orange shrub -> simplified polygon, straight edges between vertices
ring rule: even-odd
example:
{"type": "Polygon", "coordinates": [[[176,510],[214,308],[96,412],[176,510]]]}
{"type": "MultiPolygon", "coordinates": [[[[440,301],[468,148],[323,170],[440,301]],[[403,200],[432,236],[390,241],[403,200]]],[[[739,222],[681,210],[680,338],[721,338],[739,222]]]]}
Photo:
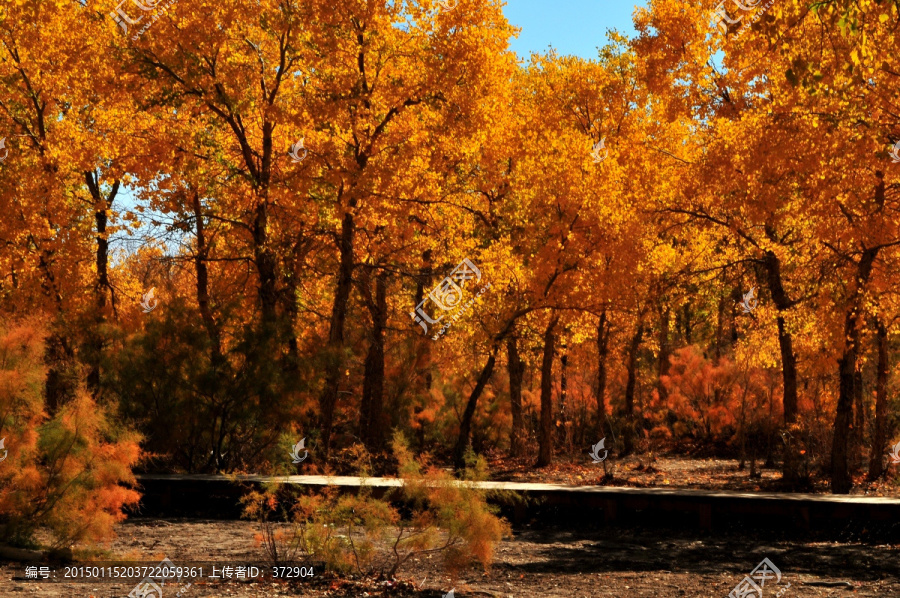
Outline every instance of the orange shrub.
{"type": "Polygon", "coordinates": [[[99,405],[82,389],[50,418],[46,413],[43,394],[45,373],[43,360],[44,335],[32,322],[12,323],[0,321],[0,438],[4,438],[8,455],[0,464],[0,538],[18,545],[34,545],[34,532],[41,528],[50,531],[54,548],[67,547],[78,541],[97,542],[113,536],[113,523],[124,519],[123,508],[138,502],[139,494],[121,484],[135,484],[131,469],[139,457],[138,436],[114,426],[110,411],[99,405]]]}
{"type": "Polygon", "coordinates": [[[244,518],[258,521],[262,528],[256,539],[270,561],[288,560],[299,554],[324,563],[328,569],[341,572],[354,570],[363,575],[380,574],[393,578],[403,565],[424,554],[441,554],[447,571],[453,574],[476,561],[486,569],[493,560],[496,545],[512,532],[507,522],[496,515],[486,499],[486,492],[471,483],[486,478],[486,465],[482,459],[471,460],[463,480],[457,480],[439,468],[425,467],[414,458],[401,434],[396,433],[392,443],[393,453],[398,462],[401,485],[382,499],[375,498],[364,482],[356,495],[339,494],[333,486],[320,493],[298,496],[294,505],[292,529],[288,532],[272,522],[283,502],[277,495],[283,490],[278,484],[270,485],[263,493],[253,492],[244,498],[244,518]],[[394,505],[392,501],[404,505],[403,510],[394,505]]]}
{"type": "Polygon", "coordinates": [[[732,393],[735,383],[736,369],[730,361],[723,358],[718,365],[706,358],[696,346],[688,346],[677,350],[672,354],[669,375],[660,377],[668,392],[667,404],[654,406],[670,410],[677,419],[673,429],[677,437],[692,435],[710,439],[715,435],[723,433],[734,424],[733,406],[729,404],[733,398],[732,393]],[[690,429],[695,421],[700,429],[691,433],[690,429]]]}

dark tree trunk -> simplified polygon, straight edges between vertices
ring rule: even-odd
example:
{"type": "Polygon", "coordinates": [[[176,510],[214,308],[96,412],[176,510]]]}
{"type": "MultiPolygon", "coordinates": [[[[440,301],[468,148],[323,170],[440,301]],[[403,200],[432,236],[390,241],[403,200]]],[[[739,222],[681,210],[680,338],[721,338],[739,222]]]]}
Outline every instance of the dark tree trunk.
{"type": "Polygon", "coordinates": [[[45,391],[47,399],[48,411],[51,417],[56,414],[59,408],[75,396],[79,385],[79,365],[76,361],[74,351],[65,336],[59,332],[54,332],[48,337],[45,347],[44,361],[47,366],[47,374],[45,384],[45,391]]]}
{"type": "Polygon", "coordinates": [[[793,350],[791,333],[787,331],[783,314],[787,310],[793,306],[793,302],[789,299],[783,285],[780,260],[774,252],[769,251],[765,253],[764,261],[767,277],[767,286],[778,313],[777,321],[779,345],[782,364],[782,373],[784,390],[783,395],[783,406],[785,426],[789,426],[797,421],[797,407],[798,403],[796,357],[793,350]]]}
{"type": "Polygon", "coordinates": [[[682,315],[683,333],[685,344],[690,346],[692,343],[692,330],[693,326],[692,319],[692,315],[690,303],[687,303],[683,306],[682,315]]]}
{"type": "MultiPolygon", "coordinates": [[[[352,212],[348,210],[343,217],[339,246],[340,262],[337,284],[332,311],[326,353],[325,384],[320,397],[320,409],[323,455],[326,461],[329,453],[332,429],[339,387],[340,375],[343,363],[344,329],[352,283],[353,269],[353,251],[355,224],[352,212]]],[[[355,202],[351,202],[350,208],[355,207],[355,202]]]]}
{"type": "Polygon", "coordinates": [[[851,457],[850,463],[852,468],[856,468],[861,464],[865,430],[865,418],[863,402],[864,387],[862,369],[858,367],[856,373],[856,378],[854,382],[854,392],[853,423],[851,427],[849,453],[851,457]]]}
{"type": "Polygon", "coordinates": [[[607,380],[607,363],[609,348],[609,344],[610,326],[607,321],[607,311],[604,309],[600,317],[597,329],[598,362],[597,391],[596,395],[598,424],[601,436],[606,436],[607,431],[607,424],[606,403],[605,399],[607,380]]]}
{"type": "Polygon", "coordinates": [[[848,455],[848,448],[852,414],[852,407],[857,391],[857,367],[860,335],[859,324],[861,296],[871,273],[873,263],[878,251],[878,247],[864,251],[857,268],[855,285],[845,317],[844,330],[845,346],[839,362],[839,394],[835,417],[831,458],[831,489],[834,494],[848,494],[852,487],[852,479],[849,468],[848,455]]]}
{"type": "Polygon", "coordinates": [[[870,454],[868,477],[869,481],[873,481],[879,478],[884,472],[883,455],[887,446],[887,384],[889,372],[887,329],[879,319],[877,323],[877,349],[878,353],[875,407],[875,418],[873,426],[873,441],[870,454]]]}
{"type": "MultiPolygon", "coordinates": [[[[421,377],[417,376],[414,383],[415,387],[416,403],[413,408],[416,416],[423,412],[429,400],[430,393],[433,383],[431,360],[432,341],[426,330],[424,335],[419,335],[419,324],[414,324],[414,334],[412,350],[414,354],[414,371],[424,373],[421,377]]],[[[425,250],[422,255],[424,264],[415,278],[416,286],[414,305],[418,307],[424,297],[425,289],[431,287],[432,273],[431,250],[425,250]]],[[[417,447],[418,452],[424,450],[426,434],[426,422],[420,420],[416,430],[417,447]]]]}
{"type": "Polygon", "coordinates": [[[265,334],[273,334],[277,331],[276,314],[276,309],[278,297],[277,290],[277,270],[276,257],[270,246],[268,219],[268,202],[264,199],[260,199],[257,206],[252,230],[254,245],[254,254],[259,280],[258,292],[261,304],[262,321],[265,334]]]}
{"type": "Polygon", "coordinates": [[[192,206],[195,223],[195,233],[197,241],[197,250],[194,258],[197,281],[196,292],[199,311],[211,343],[212,361],[215,368],[222,364],[221,339],[219,329],[212,312],[209,291],[209,278],[207,262],[209,251],[205,233],[205,225],[198,191],[193,193],[192,206]]]}
{"type": "Polygon", "coordinates": [[[314,246],[314,241],[303,233],[299,231],[297,239],[292,249],[286,275],[284,277],[284,289],[282,293],[282,301],[285,316],[281,319],[283,328],[282,337],[287,338],[287,352],[284,361],[285,384],[289,387],[296,387],[299,381],[300,361],[300,349],[296,331],[299,314],[298,301],[298,293],[301,268],[307,254],[314,246]]]}
{"type": "Polygon", "coordinates": [[[777,320],[779,347],[782,364],[782,375],[784,391],[783,398],[784,423],[787,427],[797,421],[797,405],[798,397],[796,357],[793,350],[791,333],[787,331],[784,316],[778,315],[777,320]]]}
{"type": "Polygon", "coordinates": [[[492,374],[496,359],[497,345],[495,344],[492,348],[488,359],[480,374],[475,387],[469,397],[467,403],[460,426],[460,432],[454,452],[454,462],[457,469],[461,469],[465,466],[464,459],[466,449],[469,443],[469,439],[471,432],[471,427],[478,401],[492,374]]]}
{"type": "Polygon", "coordinates": [[[559,405],[559,425],[557,437],[561,445],[568,450],[568,443],[569,419],[567,411],[567,383],[568,351],[567,344],[564,340],[561,344],[560,361],[560,382],[559,405]]]}
{"type": "Polygon", "coordinates": [[[554,331],[559,318],[554,317],[548,325],[544,335],[544,342],[541,372],[541,394],[540,398],[541,408],[539,442],[539,453],[537,466],[548,466],[552,461],[552,434],[553,426],[552,395],[552,370],[556,338],[554,331]]]}
{"type": "Polygon", "coordinates": [[[722,355],[723,336],[725,313],[726,312],[725,305],[726,300],[725,296],[720,296],[717,309],[717,313],[716,332],[714,344],[714,353],[716,365],[718,364],[722,355]]]}
{"type": "MultiPolygon", "coordinates": [[[[424,371],[424,387],[427,393],[431,390],[433,381],[430,362],[431,362],[431,340],[427,331],[419,340],[419,345],[418,354],[416,360],[416,371],[424,371]]],[[[424,297],[426,288],[431,286],[433,276],[431,250],[427,250],[423,252],[422,257],[424,264],[416,278],[416,291],[414,300],[414,304],[417,308],[424,297]]],[[[419,327],[417,323],[415,329],[418,333],[419,327]]]]}
{"type": "Polygon", "coordinates": [[[370,450],[376,450],[383,447],[385,438],[384,413],[384,385],[385,367],[384,356],[385,332],[387,323],[386,284],[387,273],[383,270],[375,278],[375,291],[373,299],[370,288],[370,275],[365,275],[363,296],[372,320],[372,333],[365,361],[360,420],[360,435],[363,441],[370,450]]]}
{"type": "MultiPolygon", "coordinates": [[[[219,380],[224,363],[224,359],[221,349],[221,338],[219,328],[212,311],[209,293],[209,276],[207,264],[209,249],[205,232],[205,225],[199,193],[195,191],[192,198],[191,205],[195,223],[195,233],[197,245],[194,261],[197,282],[196,287],[196,299],[203,323],[210,341],[211,364],[214,374],[209,381],[210,386],[207,390],[209,395],[218,400],[221,386],[219,380]]],[[[224,445],[227,405],[221,405],[221,425],[217,436],[215,432],[216,422],[213,423],[213,447],[206,467],[218,472],[224,464],[222,450],[224,445]]]]}
{"type": "Polygon", "coordinates": [[[94,204],[97,235],[96,267],[97,271],[97,279],[95,285],[95,329],[89,333],[91,338],[91,358],[90,369],[87,376],[87,387],[95,398],[100,395],[100,366],[104,344],[101,329],[106,320],[107,304],[107,293],[112,291],[108,276],[109,247],[107,226],[108,222],[108,214],[111,209],[119,188],[119,181],[115,181],[107,198],[103,197],[99,178],[92,172],[85,172],[85,181],[94,204]]]}
{"type": "Polygon", "coordinates": [[[510,335],[507,339],[508,373],[509,377],[512,423],[510,442],[510,456],[515,457],[521,457],[524,452],[524,425],[522,409],[522,385],[525,367],[519,356],[516,337],[510,335]]]}
{"type": "Polygon", "coordinates": [[[834,437],[832,449],[832,471],[831,482],[832,492],[836,494],[848,494],[852,486],[852,481],[848,467],[848,452],[849,431],[852,412],[852,402],[855,391],[855,376],[856,358],[855,351],[846,351],[839,361],[839,396],[834,425],[834,437]]]}
{"type": "Polygon", "coordinates": [[[670,309],[661,307],[660,312],[659,345],[659,354],[657,384],[657,390],[662,404],[665,404],[667,399],[667,391],[665,386],[662,381],[662,378],[667,375],[671,364],[669,358],[671,352],[669,335],[670,333],[670,309]]]}
{"type": "Polygon", "coordinates": [[[798,464],[799,460],[798,445],[792,437],[791,426],[797,422],[798,414],[798,391],[796,358],[793,348],[792,335],[787,329],[784,315],[794,304],[789,298],[783,286],[780,260],[774,252],[766,251],[763,261],[766,271],[767,287],[778,312],[777,323],[783,385],[783,406],[784,426],[788,432],[785,448],[782,476],[787,487],[795,487],[799,480],[798,464]]]}
{"type": "Polygon", "coordinates": [[[623,435],[624,449],[624,454],[628,454],[632,452],[633,448],[634,437],[636,433],[634,411],[634,402],[636,382],[637,357],[644,330],[643,322],[639,320],[636,331],[631,340],[628,350],[626,368],[627,366],[627,377],[624,400],[624,413],[626,422],[625,431],[623,435]]]}

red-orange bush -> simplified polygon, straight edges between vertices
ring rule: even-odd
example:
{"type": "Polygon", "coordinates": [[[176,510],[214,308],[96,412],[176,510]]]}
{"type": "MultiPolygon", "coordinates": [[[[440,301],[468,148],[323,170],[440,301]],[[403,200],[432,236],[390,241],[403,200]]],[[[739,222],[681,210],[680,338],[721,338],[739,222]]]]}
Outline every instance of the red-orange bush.
{"type": "Polygon", "coordinates": [[[706,358],[696,346],[689,346],[677,350],[671,358],[671,367],[667,376],[662,376],[661,380],[668,391],[667,404],[656,406],[669,409],[677,419],[673,428],[676,436],[690,435],[698,436],[697,432],[689,429],[696,423],[700,425],[699,435],[706,439],[710,439],[735,423],[732,391],[734,387],[736,371],[734,366],[728,359],[723,359],[717,364],[706,358]]]}
{"type": "Polygon", "coordinates": [[[0,321],[0,438],[4,438],[8,457],[0,463],[0,538],[21,545],[34,545],[34,532],[43,528],[51,533],[53,547],[67,547],[78,541],[96,542],[112,537],[114,523],[124,518],[123,507],[137,503],[138,493],[125,486],[135,484],[131,469],[139,457],[138,436],[114,425],[109,409],[100,406],[83,390],[51,416],[47,414],[43,395],[45,368],[43,361],[44,333],[31,322],[12,323],[0,321]]]}

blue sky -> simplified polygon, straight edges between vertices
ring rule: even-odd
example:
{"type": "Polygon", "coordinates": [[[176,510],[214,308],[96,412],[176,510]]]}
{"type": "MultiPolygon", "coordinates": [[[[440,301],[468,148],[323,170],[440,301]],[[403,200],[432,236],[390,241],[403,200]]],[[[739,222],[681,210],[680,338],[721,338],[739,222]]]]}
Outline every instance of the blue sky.
{"type": "MultiPolygon", "coordinates": [[[[560,54],[571,54],[586,58],[595,58],[597,54],[596,48],[606,44],[606,29],[617,29],[625,35],[631,36],[635,34],[631,19],[635,4],[635,0],[506,0],[504,12],[508,20],[522,30],[518,38],[511,40],[511,48],[522,58],[527,59],[530,52],[545,52],[551,45],[560,54]]],[[[647,5],[643,0],[636,0],[638,5],[647,5]]]]}

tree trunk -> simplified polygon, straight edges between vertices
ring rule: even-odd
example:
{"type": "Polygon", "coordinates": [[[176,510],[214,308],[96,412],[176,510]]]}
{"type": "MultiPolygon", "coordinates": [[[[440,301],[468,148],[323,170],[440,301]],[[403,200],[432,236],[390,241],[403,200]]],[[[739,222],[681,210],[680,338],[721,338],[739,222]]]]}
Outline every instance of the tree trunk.
{"type": "Polygon", "coordinates": [[[566,451],[569,447],[569,440],[568,436],[569,426],[569,419],[567,411],[567,388],[568,350],[566,341],[561,342],[560,363],[560,382],[559,405],[559,422],[557,439],[566,451]]]}
{"type": "Polygon", "coordinates": [[[781,355],[783,384],[784,388],[783,399],[784,422],[786,427],[796,422],[797,418],[797,406],[798,402],[796,358],[793,350],[791,333],[787,330],[783,313],[793,306],[784,288],[780,268],[780,260],[774,252],[767,251],[764,258],[767,276],[767,286],[778,312],[777,322],[779,346],[781,355]]]}
{"type": "MultiPolygon", "coordinates": [[[[411,350],[414,356],[414,372],[423,372],[422,376],[416,376],[414,383],[415,398],[414,414],[419,423],[416,429],[417,451],[421,452],[425,448],[426,439],[426,422],[417,417],[424,411],[430,400],[430,393],[433,383],[431,361],[432,341],[425,330],[425,335],[418,335],[419,325],[414,325],[414,333],[411,350]]],[[[425,250],[422,255],[423,263],[418,275],[414,276],[416,287],[414,305],[418,306],[424,297],[425,289],[431,287],[432,271],[431,250],[425,250]]]]}
{"type": "Polygon", "coordinates": [[[119,181],[115,181],[107,198],[103,197],[99,178],[92,172],[85,172],[85,181],[94,203],[97,234],[97,249],[95,259],[97,278],[95,285],[95,328],[89,332],[91,349],[90,367],[87,377],[87,387],[95,399],[100,395],[100,366],[104,344],[101,330],[106,320],[107,302],[107,292],[111,292],[112,288],[109,281],[108,271],[109,248],[107,227],[108,221],[108,213],[112,206],[119,188],[119,181]]]}
{"type": "Polygon", "coordinates": [[[833,494],[848,494],[852,486],[852,480],[848,468],[848,450],[849,432],[852,408],[852,402],[855,391],[854,387],[856,379],[855,375],[856,359],[855,351],[847,350],[839,361],[839,395],[834,426],[834,436],[832,448],[832,466],[831,485],[833,494]]]}
{"type": "Polygon", "coordinates": [[[848,448],[853,402],[857,392],[857,368],[860,331],[858,326],[861,307],[860,301],[864,287],[870,276],[873,262],[878,252],[878,247],[864,251],[857,268],[855,287],[848,301],[848,305],[844,326],[845,347],[839,362],[839,394],[834,425],[831,459],[831,488],[833,494],[848,494],[853,486],[848,460],[848,448]]]}
{"type": "MultiPolygon", "coordinates": [[[[79,385],[79,365],[75,357],[75,353],[66,337],[60,332],[54,331],[49,336],[45,345],[44,362],[47,367],[47,374],[45,382],[45,394],[47,398],[48,412],[51,417],[55,415],[60,407],[76,396],[79,385]]],[[[51,330],[62,327],[54,326],[51,330]]]]}
{"type": "Polygon", "coordinates": [[[270,335],[275,333],[277,329],[276,323],[277,287],[277,270],[276,257],[270,246],[268,220],[268,203],[264,198],[259,200],[256,211],[252,229],[254,245],[254,254],[259,280],[258,294],[261,304],[262,321],[265,334],[270,335]]]}
{"type": "MultiPolygon", "coordinates": [[[[432,342],[427,331],[419,340],[418,354],[416,360],[416,371],[424,371],[424,386],[426,391],[430,392],[433,382],[431,367],[431,354],[432,342]]],[[[414,301],[414,305],[418,306],[424,298],[426,288],[431,286],[433,276],[431,250],[427,250],[423,252],[422,257],[424,264],[416,278],[416,289],[414,301]]],[[[416,325],[415,330],[419,330],[418,325],[416,325]]]]}
{"type": "Polygon", "coordinates": [[[682,314],[683,332],[685,344],[690,346],[692,343],[692,334],[693,324],[691,320],[692,316],[690,303],[686,303],[683,307],[682,314]]]}
{"type": "Polygon", "coordinates": [[[796,356],[793,350],[791,333],[787,331],[784,316],[778,315],[777,320],[779,347],[782,364],[782,374],[784,391],[783,402],[784,421],[785,427],[797,422],[797,409],[798,397],[796,356]]]}
{"type": "MultiPolygon", "coordinates": [[[[663,309],[661,305],[660,310],[659,347],[659,354],[657,384],[657,391],[662,405],[666,404],[667,396],[667,391],[661,379],[669,373],[670,364],[669,357],[671,353],[669,338],[670,328],[670,310],[668,306],[663,309]]],[[[719,344],[717,339],[716,346],[719,344]]]]}
{"type": "Polygon", "coordinates": [[[286,266],[286,274],[283,278],[284,286],[281,296],[283,305],[284,315],[281,319],[283,329],[282,337],[287,339],[287,353],[284,360],[283,370],[285,374],[285,384],[289,387],[296,387],[299,381],[300,363],[301,363],[299,343],[296,332],[299,315],[298,300],[298,293],[301,267],[306,256],[314,246],[314,242],[302,232],[298,232],[296,240],[290,254],[289,262],[286,266]]]}
{"type": "MultiPolygon", "coordinates": [[[[323,457],[327,460],[330,449],[331,436],[340,378],[343,362],[344,330],[353,276],[353,251],[355,224],[352,212],[348,209],[343,218],[339,245],[340,259],[337,286],[332,310],[326,354],[325,384],[320,397],[320,410],[323,457]]],[[[355,208],[355,202],[351,202],[350,209],[355,208]]]]}
{"type": "Polygon", "coordinates": [[[632,452],[633,448],[634,437],[636,433],[634,411],[634,401],[636,382],[636,373],[638,352],[644,331],[643,322],[639,320],[637,326],[635,333],[632,337],[627,356],[627,379],[625,391],[624,402],[625,417],[626,423],[623,436],[624,448],[624,454],[628,454],[632,452]]]}
{"type": "Polygon", "coordinates": [[[726,299],[724,295],[720,295],[718,303],[717,312],[716,330],[714,346],[715,363],[717,364],[721,361],[722,352],[724,323],[726,308],[726,299]]]}
{"type": "Polygon", "coordinates": [[[492,374],[495,363],[497,348],[496,343],[492,348],[488,359],[480,374],[475,387],[469,396],[460,427],[460,432],[454,452],[454,462],[457,469],[461,469],[465,466],[464,459],[466,449],[469,443],[469,438],[471,431],[471,426],[477,405],[477,402],[492,374]]]}
{"type": "Polygon", "coordinates": [[[209,279],[207,262],[209,250],[205,234],[205,226],[199,194],[195,190],[192,200],[192,206],[195,223],[195,234],[197,242],[197,250],[194,258],[197,281],[196,294],[199,311],[211,343],[212,362],[215,368],[222,363],[221,340],[219,329],[212,312],[209,291],[209,279]]]}
{"type": "Polygon", "coordinates": [[[512,335],[507,338],[508,373],[509,378],[512,425],[510,441],[510,457],[521,457],[524,452],[524,425],[522,409],[522,385],[525,367],[519,356],[516,337],[512,335]]]}
{"type": "Polygon", "coordinates": [[[600,431],[601,437],[605,437],[607,433],[607,420],[605,394],[607,381],[607,362],[609,347],[609,343],[610,327],[607,321],[607,312],[605,308],[601,314],[597,329],[598,364],[597,387],[597,395],[596,393],[598,426],[600,431]]]}
{"type": "Polygon", "coordinates": [[[870,454],[868,477],[870,482],[879,478],[884,472],[883,455],[887,447],[887,384],[889,372],[888,361],[888,348],[887,331],[882,321],[878,320],[877,325],[877,349],[878,353],[875,407],[875,418],[873,428],[873,441],[870,454]]]}
{"type": "Polygon", "coordinates": [[[780,261],[775,252],[767,251],[764,256],[763,262],[766,269],[767,286],[778,313],[777,318],[778,337],[780,353],[783,384],[783,406],[784,426],[788,433],[785,448],[782,476],[785,484],[790,488],[795,486],[799,481],[799,472],[798,468],[799,454],[791,432],[791,426],[797,422],[798,414],[798,390],[796,357],[793,349],[792,336],[787,329],[784,315],[793,305],[784,288],[781,276],[780,261]]]}
{"type": "Polygon", "coordinates": [[[372,451],[383,448],[385,436],[384,415],[384,384],[385,368],[384,355],[385,333],[387,322],[386,289],[387,272],[381,271],[375,278],[375,295],[373,300],[369,286],[369,275],[364,278],[365,287],[364,298],[372,319],[372,334],[365,361],[360,420],[360,435],[365,445],[372,451]]]}
{"type": "Polygon", "coordinates": [[[854,382],[853,415],[853,422],[851,427],[850,442],[850,447],[848,452],[851,456],[850,462],[851,468],[855,469],[861,465],[865,430],[865,416],[863,402],[864,387],[862,369],[858,367],[855,374],[856,378],[854,382]]]}
{"type": "Polygon", "coordinates": [[[539,453],[537,466],[548,466],[552,461],[552,434],[553,426],[552,395],[552,369],[556,338],[554,331],[559,319],[555,316],[550,322],[545,332],[541,373],[541,395],[540,399],[541,407],[539,443],[539,453]]]}

